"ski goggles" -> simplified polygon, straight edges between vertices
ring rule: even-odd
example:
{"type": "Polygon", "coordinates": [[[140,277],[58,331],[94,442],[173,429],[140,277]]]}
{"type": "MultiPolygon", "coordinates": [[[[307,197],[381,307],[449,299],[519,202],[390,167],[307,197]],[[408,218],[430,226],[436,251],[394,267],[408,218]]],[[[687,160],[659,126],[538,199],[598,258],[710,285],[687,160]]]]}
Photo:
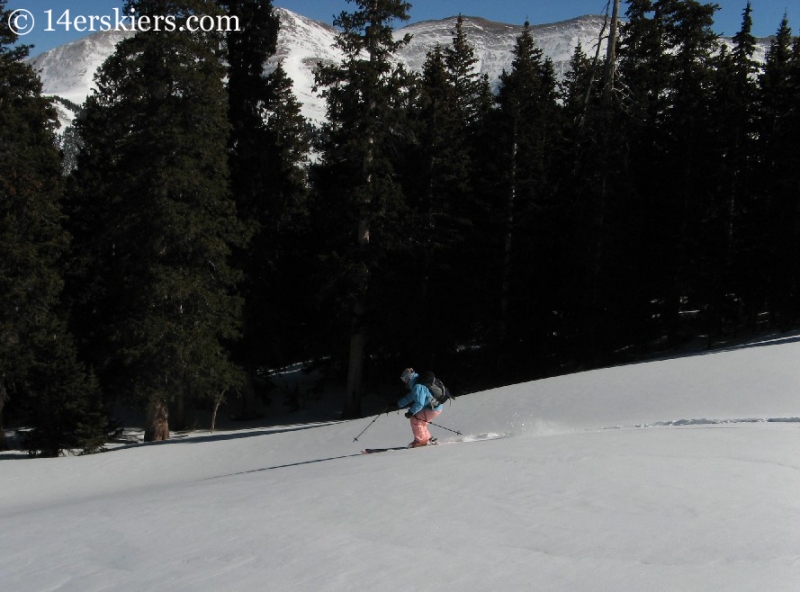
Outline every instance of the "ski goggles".
{"type": "Polygon", "coordinates": [[[414,375],[414,371],[412,368],[408,368],[403,371],[403,372],[401,376],[401,381],[405,383],[409,381],[414,375]]]}

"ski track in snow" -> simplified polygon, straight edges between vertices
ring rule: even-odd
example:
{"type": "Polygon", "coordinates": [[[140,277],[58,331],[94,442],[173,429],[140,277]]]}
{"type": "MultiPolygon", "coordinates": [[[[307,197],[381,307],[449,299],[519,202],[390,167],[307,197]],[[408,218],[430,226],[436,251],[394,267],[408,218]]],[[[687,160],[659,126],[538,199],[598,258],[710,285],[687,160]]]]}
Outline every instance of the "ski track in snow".
{"type": "Polygon", "coordinates": [[[643,429],[648,429],[670,427],[697,427],[737,425],[743,424],[776,423],[800,423],[800,417],[776,417],[774,418],[752,418],[730,419],[713,419],[705,418],[672,420],[649,423],[637,424],[630,426],[612,426],[600,428],[604,430],[643,429]]]}

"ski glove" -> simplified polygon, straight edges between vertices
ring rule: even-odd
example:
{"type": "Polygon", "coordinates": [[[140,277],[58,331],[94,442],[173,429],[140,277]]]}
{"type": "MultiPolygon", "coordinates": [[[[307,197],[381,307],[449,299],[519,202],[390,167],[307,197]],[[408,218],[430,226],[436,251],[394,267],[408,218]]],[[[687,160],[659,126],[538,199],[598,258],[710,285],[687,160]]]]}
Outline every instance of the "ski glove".
{"type": "Polygon", "coordinates": [[[410,418],[414,417],[414,414],[409,411],[404,414],[406,418],[410,418]]]}

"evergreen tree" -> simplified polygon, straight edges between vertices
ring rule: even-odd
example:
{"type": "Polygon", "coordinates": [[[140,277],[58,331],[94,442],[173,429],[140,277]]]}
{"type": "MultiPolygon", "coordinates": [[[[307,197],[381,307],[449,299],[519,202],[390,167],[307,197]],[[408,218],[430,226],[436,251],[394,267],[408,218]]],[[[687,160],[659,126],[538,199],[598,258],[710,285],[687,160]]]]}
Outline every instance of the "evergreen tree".
{"type": "MultiPolygon", "coordinates": [[[[68,244],[68,236],[63,227],[61,166],[54,133],[57,121],[51,102],[41,96],[42,85],[31,68],[22,61],[28,54],[28,46],[11,47],[17,38],[9,26],[5,0],[0,0],[0,420],[7,402],[17,410],[28,430],[25,445],[32,455],[56,456],[66,448],[97,449],[104,441],[104,419],[100,409],[92,406],[96,393],[86,372],[78,363],[72,340],[66,329],[59,305],[63,282],[61,272],[62,257],[68,244]]],[[[0,421],[0,450],[6,447],[3,428],[0,421]]]]}
{"type": "Polygon", "coordinates": [[[571,238],[560,243],[562,251],[558,264],[564,271],[560,276],[568,280],[554,285],[558,324],[549,331],[560,338],[550,348],[559,351],[561,357],[591,364],[608,363],[609,353],[636,338],[632,333],[638,319],[635,309],[635,288],[627,281],[631,268],[637,265],[638,250],[630,248],[638,225],[636,206],[630,199],[622,132],[625,121],[619,98],[618,86],[614,81],[617,66],[603,63],[599,50],[591,60],[578,46],[561,87],[561,95],[564,107],[557,164],[557,224],[560,234],[571,238]]]}
{"type": "MultiPolygon", "coordinates": [[[[571,251],[575,252],[580,237],[586,235],[586,230],[579,221],[584,217],[580,213],[584,205],[584,200],[579,198],[594,190],[597,183],[597,172],[588,170],[594,166],[599,148],[600,131],[598,125],[601,118],[600,108],[602,89],[600,82],[602,71],[598,51],[593,59],[589,58],[579,43],[574,51],[567,71],[559,86],[559,98],[563,106],[562,113],[556,172],[559,198],[566,216],[560,224],[573,223],[576,229],[568,234],[575,237],[571,243],[571,251]]],[[[565,276],[575,277],[581,274],[575,265],[591,258],[588,247],[581,246],[582,255],[569,255],[564,263],[565,276]]],[[[580,306],[574,296],[585,289],[574,286],[560,296],[563,308],[577,310],[580,306]]]]}
{"type": "Polygon", "coordinates": [[[260,199],[240,205],[240,214],[246,222],[256,225],[244,268],[248,275],[246,283],[247,295],[247,330],[245,344],[251,336],[259,341],[254,350],[262,352],[262,358],[280,364],[295,360],[305,349],[308,336],[296,333],[296,327],[305,321],[308,311],[305,304],[310,288],[305,277],[296,273],[302,267],[307,253],[303,246],[307,226],[308,156],[310,146],[305,120],[300,111],[300,105],[292,91],[292,83],[280,63],[266,79],[266,95],[262,103],[264,121],[261,131],[262,136],[258,149],[260,167],[247,175],[250,180],[259,179],[261,190],[260,199]]]}
{"type": "Polygon", "coordinates": [[[475,257],[480,251],[480,230],[481,208],[474,185],[477,166],[477,138],[490,104],[491,91],[485,78],[477,72],[474,49],[468,41],[463,18],[458,16],[451,46],[437,46],[428,53],[418,85],[418,93],[413,116],[415,146],[406,153],[404,182],[409,188],[409,202],[418,215],[416,226],[419,282],[417,294],[420,304],[415,316],[419,320],[409,337],[421,358],[440,368],[444,360],[440,355],[471,339],[472,319],[481,315],[478,300],[482,287],[471,270],[476,263],[475,257]],[[452,306],[452,293],[459,293],[460,306],[452,306]]]}
{"type": "Polygon", "coordinates": [[[665,31],[669,52],[671,104],[665,123],[669,132],[666,137],[664,165],[672,172],[671,194],[663,197],[667,206],[666,217],[674,235],[671,260],[665,263],[673,280],[666,293],[666,317],[677,332],[683,307],[706,311],[701,318],[707,326],[713,321],[722,302],[713,302],[717,287],[723,283],[720,273],[725,267],[725,260],[719,255],[727,250],[720,247],[728,242],[730,226],[719,222],[730,217],[720,211],[716,180],[708,172],[717,170],[721,163],[714,126],[714,111],[716,107],[713,94],[715,73],[714,55],[718,49],[717,35],[712,31],[713,15],[718,6],[687,1],[665,3],[665,31]]]}
{"type": "Polygon", "coordinates": [[[711,334],[736,329],[742,320],[743,310],[736,310],[744,302],[752,319],[757,307],[763,306],[763,286],[758,278],[760,271],[761,247],[754,233],[753,220],[759,216],[762,202],[757,196],[752,173],[756,157],[755,151],[758,65],[755,60],[756,40],[752,33],[752,7],[749,1],[744,11],[741,29],[733,38],[733,50],[729,53],[724,46],[717,59],[715,79],[712,84],[713,100],[712,105],[713,133],[718,145],[713,146],[714,155],[707,165],[717,188],[708,215],[707,248],[709,252],[709,263],[705,282],[706,293],[703,297],[707,304],[707,328],[711,334]]]}
{"type": "Polygon", "coordinates": [[[761,262],[765,271],[766,303],[772,322],[783,329],[787,329],[797,323],[800,313],[800,274],[797,249],[800,239],[800,199],[797,194],[800,183],[800,161],[797,138],[800,133],[800,113],[797,108],[800,100],[800,38],[793,38],[788,20],[784,17],[767,53],[763,72],[759,78],[760,114],[758,122],[758,149],[759,153],[758,182],[764,193],[763,216],[757,219],[758,228],[755,232],[757,238],[766,248],[761,262]]]}
{"type": "Polygon", "coordinates": [[[477,68],[479,61],[469,40],[464,18],[458,16],[451,44],[442,50],[451,90],[450,106],[454,119],[446,140],[450,151],[441,156],[439,167],[445,173],[444,186],[444,215],[439,228],[429,230],[438,235],[442,230],[450,252],[443,260],[443,273],[434,289],[439,296],[439,313],[446,323],[441,328],[457,340],[451,347],[475,338],[474,331],[481,331],[472,319],[484,317],[487,302],[485,285],[473,272],[475,265],[480,263],[486,241],[487,206],[478,188],[487,163],[484,142],[487,136],[487,123],[495,101],[487,75],[481,75],[477,68]],[[451,305],[451,293],[461,294],[463,304],[459,311],[451,305]]]}
{"type": "Polygon", "coordinates": [[[344,417],[360,417],[367,339],[376,297],[375,290],[383,285],[376,277],[381,261],[395,245],[399,234],[399,216],[406,206],[391,157],[393,150],[400,142],[398,117],[403,117],[409,79],[404,69],[392,62],[392,55],[409,41],[409,36],[395,41],[391,23],[408,19],[409,4],[400,0],[353,0],[357,10],[341,13],[334,21],[334,26],[340,29],[335,45],[344,55],[341,64],[321,65],[316,72],[316,83],[327,101],[329,122],[322,154],[318,190],[324,192],[324,209],[332,253],[344,270],[338,272],[343,297],[349,302],[351,312],[349,362],[344,417]]]}
{"type": "MultiPolygon", "coordinates": [[[[447,273],[443,260],[458,237],[453,234],[447,217],[450,192],[448,182],[453,181],[462,185],[464,181],[450,165],[458,160],[454,155],[459,149],[449,135],[458,124],[452,105],[452,93],[441,45],[437,44],[427,55],[420,74],[411,92],[412,99],[408,120],[409,147],[398,152],[393,164],[406,198],[408,213],[406,222],[410,257],[396,260],[395,267],[403,266],[403,273],[414,290],[398,290],[398,306],[391,307],[399,312],[399,317],[414,318],[415,322],[404,327],[399,323],[393,337],[400,352],[412,352],[414,340],[420,345],[415,358],[432,364],[437,352],[446,348],[451,336],[440,330],[442,318],[439,314],[438,283],[442,275],[447,273]],[[415,334],[424,331],[426,335],[425,339],[415,339],[415,334]]],[[[460,162],[455,168],[460,169],[460,162]]]]}
{"type": "MultiPolygon", "coordinates": [[[[169,438],[169,405],[181,423],[186,408],[200,399],[212,400],[241,384],[241,371],[231,361],[227,345],[239,335],[240,301],[233,291],[239,275],[229,264],[231,246],[238,243],[242,233],[228,185],[227,143],[230,130],[222,66],[217,53],[221,41],[217,33],[144,32],[120,43],[96,76],[97,91],[87,99],[84,119],[78,123],[83,143],[70,204],[78,257],[74,293],[85,295],[76,305],[81,325],[93,328],[82,335],[106,390],[130,394],[147,408],[146,441],[169,438]]],[[[211,1],[170,3],[170,13],[181,19],[193,13],[215,14],[211,1]]],[[[130,2],[126,8],[142,14],[163,14],[162,2],[130,2]]]]}
{"type": "Polygon", "coordinates": [[[556,99],[556,83],[553,65],[534,41],[527,21],[513,51],[512,70],[501,74],[497,100],[499,108],[495,127],[499,143],[497,154],[501,198],[496,205],[503,219],[497,231],[503,238],[499,284],[501,288],[498,341],[501,349],[501,371],[507,371],[507,355],[512,351],[525,356],[521,351],[540,346],[546,310],[553,310],[552,289],[557,276],[553,274],[557,251],[552,250],[556,236],[550,234],[554,226],[550,158],[554,154],[560,114],[556,99]]]}
{"type": "Polygon", "coordinates": [[[659,12],[655,11],[654,0],[629,0],[625,22],[622,27],[622,40],[620,48],[620,62],[618,70],[630,94],[629,107],[632,124],[639,126],[655,126],[656,117],[665,111],[667,75],[664,26],[659,12]]]}
{"type": "Polygon", "coordinates": [[[485,114],[488,104],[490,89],[488,79],[485,75],[481,75],[475,67],[478,62],[473,46],[469,42],[467,31],[464,27],[464,18],[459,15],[451,45],[446,47],[442,51],[453,93],[454,103],[452,107],[456,109],[460,120],[464,121],[467,127],[474,126],[485,114]]]}
{"type": "Polygon", "coordinates": [[[22,404],[27,424],[32,428],[23,436],[23,444],[31,456],[57,457],[63,450],[78,449],[85,453],[99,452],[107,440],[108,422],[101,402],[99,387],[93,375],[88,374],[78,361],[76,352],[63,322],[55,320],[46,333],[38,335],[34,341],[36,353],[25,388],[31,389],[22,404]]]}
{"type": "Polygon", "coordinates": [[[595,83],[598,72],[597,64],[587,56],[581,44],[577,43],[566,72],[558,87],[560,99],[564,107],[564,130],[570,129],[579,130],[585,121],[589,107],[597,96],[595,83]]]}
{"type": "MultiPolygon", "coordinates": [[[[604,61],[599,50],[591,60],[579,53],[573,57],[574,80],[567,79],[564,127],[559,189],[562,221],[566,235],[574,237],[565,247],[567,277],[573,278],[561,294],[561,343],[579,362],[594,365],[611,363],[611,353],[643,339],[642,327],[647,324],[646,297],[642,292],[641,230],[642,218],[648,216],[637,192],[638,174],[645,185],[650,178],[640,168],[648,158],[641,154],[655,150],[657,124],[663,105],[665,83],[662,26],[653,16],[653,2],[635,0],[629,3],[626,23],[622,26],[621,41],[616,48],[609,46],[604,61]]],[[[612,14],[612,34],[616,20],[612,14]]]]}
{"type": "Polygon", "coordinates": [[[627,24],[623,28],[619,73],[630,97],[626,108],[631,115],[626,130],[632,190],[640,212],[645,214],[640,233],[644,243],[637,248],[650,254],[647,263],[640,270],[639,280],[644,301],[656,304],[647,316],[657,321],[653,329],[663,334],[676,335],[681,321],[680,310],[689,303],[696,307],[710,268],[705,224],[714,204],[708,198],[715,193],[706,166],[715,164],[712,106],[713,56],[717,49],[717,38],[711,28],[716,5],[704,5],[692,0],[636,0],[629,3],[627,24]]]}
{"type": "Polygon", "coordinates": [[[257,412],[258,370],[266,364],[281,365],[298,358],[310,336],[297,331],[309,314],[308,307],[302,305],[313,291],[308,286],[305,274],[297,274],[296,269],[302,266],[301,232],[305,206],[307,157],[309,145],[300,106],[292,92],[292,84],[280,63],[269,75],[265,70],[266,63],[276,52],[279,20],[270,3],[256,0],[228,0],[228,10],[246,24],[239,30],[227,35],[228,91],[232,129],[230,141],[230,161],[232,188],[240,218],[250,227],[251,241],[236,253],[236,258],[245,275],[242,290],[245,299],[243,338],[236,348],[237,358],[247,371],[248,380],[238,418],[252,418],[257,412]]]}

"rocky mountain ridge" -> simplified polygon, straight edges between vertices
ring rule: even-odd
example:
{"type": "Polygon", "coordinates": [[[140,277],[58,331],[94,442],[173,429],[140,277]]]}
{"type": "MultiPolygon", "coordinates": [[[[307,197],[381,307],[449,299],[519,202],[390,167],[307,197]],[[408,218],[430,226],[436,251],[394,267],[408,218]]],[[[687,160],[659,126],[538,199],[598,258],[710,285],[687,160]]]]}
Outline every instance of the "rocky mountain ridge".
{"type": "MultiPolygon", "coordinates": [[[[268,69],[273,69],[280,61],[294,83],[294,93],[302,104],[304,116],[313,122],[325,120],[325,102],[313,90],[315,65],[320,62],[338,62],[342,56],[334,46],[336,31],[333,27],[307,18],[285,9],[275,8],[281,21],[277,53],[269,60],[268,69]]],[[[82,104],[92,90],[94,74],[121,40],[133,34],[129,31],[108,31],[94,33],[76,41],[58,47],[29,60],[41,77],[45,94],[60,97],[70,103],[82,104]]],[[[590,15],[552,24],[532,25],[531,29],[535,40],[546,56],[552,60],[558,74],[563,75],[576,46],[580,43],[586,53],[592,55],[596,50],[604,29],[604,16],[590,15]]],[[[478,17],[464,17],[464,28],[478,60],[476,67],[495,87],[502,71],[511,69],[512,49],[524,26],[494,22],[478,17]]],[[[417,22],[395,31],[396,37],[412,34],[412,41],[398,53],[398,59],[413,71],[421,71],[427,52],[437,44],[445,46],[452,42],[457,16],[441,20],[417,22]]],[[[62,127],[70,122],[74,115],[66,104],[58,104],[62,127]]],[[[767,44],[763,40],[757,58],[762,60],[767,44]]]]}

